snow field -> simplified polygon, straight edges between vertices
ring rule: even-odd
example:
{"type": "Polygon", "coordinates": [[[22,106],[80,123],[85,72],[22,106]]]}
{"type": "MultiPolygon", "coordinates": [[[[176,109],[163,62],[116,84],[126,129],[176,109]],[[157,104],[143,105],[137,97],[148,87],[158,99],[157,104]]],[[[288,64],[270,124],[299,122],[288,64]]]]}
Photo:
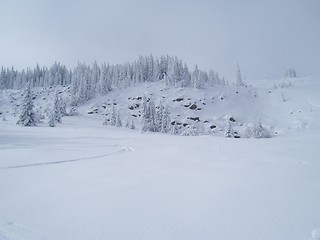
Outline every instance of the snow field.
{"type": "MultiPolygon", "coordinates": [[[[12,102],[12,96],[20,96],[16,91],[1,92],[0,96],[1,112],[5,113],[6,121],[0,120],[0,240],[112,239],[116,240],[183,239],[270,240],[283,239],[298,240],[319,239],[320,207],[320,163],[319,84],[316,78],[291,79],[293,86],[272,90],[275,83],[279,85],[279,81],[263,80],[248,82],[254,86],[251,93],[244,87],[235,94],[235,88],[229,87],[205,90],[185,89],[162,89],[161,83],[149,84],[111,91],[108,95],[99,97],[78,108],[80,116],[64,117],[62,123],[51,129],[45,120],[36,127],[23,127],[16,125],[18,98],[12,102]],[[275,133],[270,139],[226,139],[219,133],[205,136],[187,137],[149,132],[141,134],[139,130],[140,118],[135,119],[138,131],[102,125],[107,109],[99,109],[107,101],[116,102],[124,120],[130,113],[129,106],[133,102],[131,98],[150,94],[156,102],[164,98],[178,121],[190,116],[209,120],[220,128],[231,115],[236,119],[235,127],[258,118],[275,133]],[[189,98],[198,104],[206,100],[201,110],[194,111],[183,106],[189,98]],[[99,110],[96,114],[86,114],[97,106],[99,110]],[[182,102],[172,100],[179,97],[185,98],[182,102]],[[253,97],[256,86],[257,97],[253,97]]],[[[41,94],[35,101],[35,105],[43,111],[50,105],[53,96],[46,95],[45,101],[41,94]]]]}
{"type": "Polygon", "coordinates": [[[102,126],[98,118],[80,117],[64,117],[64,123],[55,128],[44,126],[25,128],[13,124],[9,121],[1,133],[0,216],[0,231],[4,239],[183,239],[309,239],[312,229],[318,228],[320,195],[318,189],[320,182],[319,176],[320,166],[318,159],[320,153],[317,134],[307,129],[302,136],[299,132],[270,139],[228,139],[209,136],[191,137],[174,136],[155,133],[141,134],[137,131],[102,126]]]}

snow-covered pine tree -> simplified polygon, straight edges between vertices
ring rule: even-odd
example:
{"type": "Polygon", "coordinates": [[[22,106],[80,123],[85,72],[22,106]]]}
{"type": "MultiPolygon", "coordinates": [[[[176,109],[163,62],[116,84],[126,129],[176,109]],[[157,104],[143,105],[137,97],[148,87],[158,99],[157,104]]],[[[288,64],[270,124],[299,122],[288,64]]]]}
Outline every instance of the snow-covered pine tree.
{"type": "Polygon", "coordinates": [[[233,129],[231,125],[231,123],[232,122],[228,121],[225,128],[225,137],[228,138],[234,138],[234,133],[233,129]]]}
{"type": "Polygon", "coordinates": [[[213,70],[209,70],[208,78],[208,82],[210,86],[213,86],[218,84],[218,80],[216,78],[216,74],[213,70]]]}
{"type": "Polygon", "coordinates": [[[142,108],[142,127],[141,131],[144,132],[146,132],[150,130],[150,111],[149,107],[148,100],[146,97],[146,96],[143,97],[142,108]]]}
{"type": "Polygon", "coordinates": [[[125,127],[128,128],[130,128],[130,123],[131,125],[130,118],[129,116],[126,121],[125,127]]]}
{"type": "Polygon", "coordinates": [[[244,83],[243,80],[239,66],[239,64],[237,64],[237,70],[236,85],[237,87],[244,86],[246,85],[244,83]]]}
{"type": "Polygon", "coordinates": [[[182,86],[185,87],[190,87],[191,85],[191,75],[187,66],[185,62],[182,70],[182,82],[183,80],[182,86]]]}
{"type": "Polygon", "coordinates": [[[129,128],[133,130],[135,129],[135,126],[133,118],[132,120],[129,128]]]}
{"type": "Polygon", "coordinates": [[[116,113],[116,125],[114,126],[118,127],[122,127],[122,123],[120,115],[120,111],[118,110],[116,113]]]}
{"type": "Polygon", "coordinates": [[[181,134],[183,136],[198,136],[200,135],[198,129],[195,127],[188,127],[190,128],[186,128],[181,134]]]}
{"type": "Polygon", "coordinates": [[[61,114],[61,103],[59,94],[58,91],[55,95],[55,97],[53,105],[52,113],[55,119],[55,122],[60,123],[62,123],[61,114]]]}
{"type": "Polygon", "coordinates": [[[107,116],[106,114],[104,120],[103,125],[105,125],[106,126],[110,124],[110,120],[107,116]]]}
{"type": "Polygon", "coordinates": [[[170,113],[167,105],[164,109],[162,117],[162,119],[161,124],[162,122],[161,128],[161,132],[164,133],[169,133],[170,131],[170,123],[171,125],[170,113]]]}
{"type": "Polygon", "coordinates": [[[61,97],[60,93],[59,95],[59,99],[60,111],[61,117],[67,116],[66,105],[65,99],[61,97]]]}
{"type": "Polygon", "coordinates": [[[26,90],[24,91],[24,95],[23,100],[21,104],[21,110],[17,124],[23,126],[36,126],[36,117],[35,115],[33,102],[30,84],[28,83],[26,90]]]}
{"type": "Polygon", "coordinates": [[[197,88],[198,88],[199,82],[199,78],[200,72],[197,65],[196,65],[194,70],[191,75],[191,79],[192,87],[197,88]]]}
{"type": "Polygon", "coordinates": [[[171,135],[175,135],[179,134],[179,130],[177,124],[175,123],[173,124],[171,124],[170,127],[170,133],[171,135]]]}
{"type": "Polygon", "coordinates": [[[98,87],[98,92],[103,95],[110,91],[111,89],[110,72],[109,74],[110,69],[110,66],[105,64],[103,64],[101,68],[101,72],[98,87]]]}
{"type": "Polygon", "coordinates": [[[157,111],[157,131],[161,132],[162,126],[163,115],[164,109],[163,105],[160,102],[160,104],[157,111]]]}
{"type": "Polygon", "coordinates": [[[55,121],[55,117],[53,112],[52,111],[49,115],[49,119],[48,123],[50,127],[55,127],[56,126],[55,121]]]}
{"type": "Polygon", "coordinates": [[[159,131],[157,123],[158,122],[157,118],[156,107],[155,109],[155,104],[152,98],[149,101],[148,106],[150,115],[149,113],[149,131],[153,132],[157,132],[159,131]]]}
{"type": "Polygon", "coordinates": [[[114,105],[113,104],[111,116],[110,123],[111,126],[116,126],[117,124],[117,112],[114,105]]]}
{"type": "Polygon", "coordinates": [[[252,137],[255,138],[270,138],[271,136],[270,132],[262,126],[260,119],[258,119],[258,121],[254,124],[249,124],[246,129],[245,132],[245,136],[248,138],[252,137]]]}

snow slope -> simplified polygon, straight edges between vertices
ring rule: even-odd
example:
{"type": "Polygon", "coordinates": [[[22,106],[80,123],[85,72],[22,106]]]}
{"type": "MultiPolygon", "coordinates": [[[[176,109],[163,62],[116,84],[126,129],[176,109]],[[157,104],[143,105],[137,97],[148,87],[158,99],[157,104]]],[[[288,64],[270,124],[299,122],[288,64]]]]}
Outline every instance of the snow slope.
{"type": "MultiPolygon", "coordinates": [[[[103,115],[86,114],[74,117],[64,117],[63,124],[51,129],[44,122],[37,127],[22,127],[15,125],[16,118],[7,113],[7,121],[0,121],[0,239],[10,240],[103,239],[218,239],[239,240],[258,239],[265,240],[288,239],[292,240],[315,239],[320,225],[320,154],[319,141],[320,125],[318,121],[320,114],[319,84],[316,79],[300,80],[290,88],[278,89],[280,94],[269,98],[268,92],[264,95],[266,102],[259,98],[259,104],[264,104],[263,113],[267,124],[276,126],[283,132],[268,139],[232,139],[210,136],[186,137],[152,133],[142,134],[138,131],[102,125],[103,115]],[[289,99],[281,105],[277,100],[281,101],[281,92],[289,99]]],[[[233,111],[236,107],[230,103],[231,109],[222,107],[217,115],[232,114],[239,121],[249,121],[251,115],[233,111]]],[[[273,81],[256,81],[260,95],[273,87],[273,81]]],[[[97,99],[78,110],[85,114],[94,104],[100,104],[97,99]]],[[[128,94],[114,91],[109,97],[113,99],[122,99],[121,94],[127,98],[128,94]]],[[[148,87],[129,91],[131,95],[138,95],[148,87]]],[[[126,100],[118,100],[118,105],[128,108],[126,100]]],[[[197,98],[201,93],[190,92],[187,97],[197,98]]]]}
{"type": "Polygon", "coordinates": [[[264,127],[271,132],[271,136],[285,134],[289,132],[301,129],[308,128],[314,118],[313,109],[317,108],[318,94],[313,90],[314,86],[318,87],[317,78],[292,78],[288,79],[264,80],[256,80],[248,81],[249,85],[246,87],[224,86],[215,86],[211,88],[204,89],[184,88],[168,88],[162,82],[151,83],[147,83],[125,89],[116,89],[105,96],[98,97],[81,106],[78,110],[81,114],[85,114],[89,113],[100,117],[102,122],[105,115],[110,118],[113,104],[121,113],[123,123],[129,118],[135,120],[135,125],[139,127],[141,122],[142,102],[142,97],[152,98],[157,106],[161,105],[168,106],[171,113],[171,120],[181,125],[181,132],[190,127],[202,126],[203,130],[202,134],[206,134],[218,136],[224,136],[224,132],[226,124],[230,118],[234,118],[235,122],[231,122],[234,129],[240,137],[245,137],[244,133],[248,124],[255,123],[260,119],[264,127]],[[194,120],[198,118],[199,122],[194,120]],[[311,102],[315,99],[315,103],[311,102]]]}

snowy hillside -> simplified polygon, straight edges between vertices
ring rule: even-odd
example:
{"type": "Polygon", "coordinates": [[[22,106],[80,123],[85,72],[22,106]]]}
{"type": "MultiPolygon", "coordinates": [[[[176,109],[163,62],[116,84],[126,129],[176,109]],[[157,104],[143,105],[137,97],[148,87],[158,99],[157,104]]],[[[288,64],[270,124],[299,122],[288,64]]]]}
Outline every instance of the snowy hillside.
{"type": "MultiPolygon", "coordinates": [[[[77,107],[71,107],[72,97],[70,86],[59,86],[47,88],[37,88],[33,89],[34,104],[39,120],[47,124],[55,94],[59,93],[68,106],[68,111],[73,110],[72,114],[88,115],[101,121],[101,125],[105,120],[110,121],[113,110],[119,111],[123,127],[128,123],[133,122],[137,130],[141,131],[143,119],[143,100],[153,101],[158,112],[160,107],[168,107],[170,119],[170,128],[177,127],[176,134],[181,135],[204,135],[225,136],[225,132],[228,122],[231,126],[235,137],[254,137],[247,132],[259,122],[271,137],[295,130],[308,128],[314,118],[314,111],[317,107],[317,93],[312,89],[318,84],[315,78],[287,78],[286,79],[249,81],[248,86],[237,86],[232,85],[207,87],[203,89],[199,89],[184,87],[168,87],[164,82],[144,83],[131,87],[115,89],[100,97],[96,97],[77,107]]],[[[1,105],[0,110],[3,116],[8,119],[19,116],[21,103],[23,99],[23,92],[15,90],[3,90],[0,96],[1,105]]]]}
{"type": "MultiPolygon", "coordinates": [[[[308,86],[301,86],[306,79],[292,79],[270,81],[259,87],[255,87],[255,81],[251,86],[245,87],[226,86],[222,87],[217,86],[205,89],[183,88],[169,88],[160,83],[149,83],[123,90],[119,89],[111,92],[105,96],[92,100],[78,110],[83,114],[104,115],[110,116],[113,104],[121,113],[121,119],[125,122],[128,118],[134,120],[138,127],[142,121],[141,118],[143,113],[142,104],[144,97],[151,99],[155,102],[156,107],[161,105],[168,106],[172,123],[178,124],[180,130],[179,134],[191,128],[197,128],[200,135],[207,134],[218,136],[224,136],[224,132],[226,124],[230,120],[235,132],[238,132],[238,137],[245,137],[245,132],[249,125],[257,123],[260,120],[264,127],[270,132],[272,136],[286,132],[290,130],[306,128],[311,120],[312,116],[313,107],[306,99],[302,99],[297,92],[306,91],[310,90],[308,86]]],[[[257,81],[257,85],[262,84],[257,81]]]]}
{"type": "Polygon", "coordinates": [[[72,94],[68,85],[48,88],[37,87],[31,90],[36,114],[39,121],[35,127],[24,127],[17,125],[24,93],[18,90],[2,90],[0,94],[0,205],[0,240],[113,239],[189,239],[268,240],[272,239],[305,240],[319,240],[320,224],[320,177],[320,145],[320,115],[319,78],[313,77],[272,80],[247,80],[248,86],[215,86],[204,89],[169,87],[163,82],[143,83],[131,87],[114,89],[106,94],[92,99],[73,108],[73,116],[65,116],[57,127],[49,127],[48,118],[57,92],[67,104],[67,111],[71,110],[72,94]],[[176,135],[148,132],[141,134],[143,118],[143,98],[153,100],[155,107],[162,105],[168,107],[171,120],[170,125],[179,127],[179,131],[176,135]],[[270,132],[271,138],[258,139],[246,138],[246,129],[256,123],[259,118],[264,128],[270,132]],[[119,128],[102,124],[111,115],[113,107],[119,112],[124,127],[119,128]],[[195,128],[201,136],[193,137],[180,136],[185,130],[195,128]],[[241,138],[224,138],[227,124],[231,125],[234,135],[241,138]],[[127,118],[135,122],[136,130],[124,128],[127,118]]]}

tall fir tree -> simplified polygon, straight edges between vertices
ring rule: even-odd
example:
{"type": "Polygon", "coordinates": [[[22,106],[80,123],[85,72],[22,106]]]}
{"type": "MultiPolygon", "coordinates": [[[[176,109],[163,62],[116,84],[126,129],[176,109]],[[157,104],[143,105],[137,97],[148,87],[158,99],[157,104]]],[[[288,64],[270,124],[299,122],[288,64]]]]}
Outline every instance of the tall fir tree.
{"type": "Polygon", "coordinates": [[[117,112],[115,107],[113,104],[111,116],[110,123],[111,126],[116,126],[117,124],[117,112]]]}
{"type": "Polygon", "coordinates": [[[170,113],[167,105],[164,109],[162,117],[161,126],[161,132],[164,133],[169,133],[170,129],[171,120],[170,117],[170,113]]]}
{"type": "Polygon", "coordinates": [[[146,97],[146,96],[143,97],[142,108],[142,127],[141,131],[144,132],[145,132],[149,131],[150,127],[150,121],[149,123],[150,116],[148,100],[146,97]]]}
{"type": "Polygon", "coordinates": [[[31,88],[29,83],[27,87],[28,88],[24,91],[24,95],[23,100],[21,104],[21,110],[17,124],[23,126],[36,126],[36,119],[34,110],[34,106],[33,102],[31,88]]]}
{"type": "Polygon", "coordinates": [[[122,127],[122,124],[121,117],[119,109],[116,113],[116,125],[114,126],[118,127],[122,127]]]}
{"type": "Polygon", "coordinates": [[[236,86],[241,87],[241,86],[245,86],[244,81],[243,83],[243,79],[240,69],[239,64],[237,64],[237,71],[236,82],[236,86]]]}
{"type": "Polygon", "coordinates": [[[63,123],[62,122],[61,116],[62,118],[61,109],[61,101],[58,91],[55,95],[55,100],[54,98],[52,113],[55,119],[55,122],[59,123],[63,123]]]}

